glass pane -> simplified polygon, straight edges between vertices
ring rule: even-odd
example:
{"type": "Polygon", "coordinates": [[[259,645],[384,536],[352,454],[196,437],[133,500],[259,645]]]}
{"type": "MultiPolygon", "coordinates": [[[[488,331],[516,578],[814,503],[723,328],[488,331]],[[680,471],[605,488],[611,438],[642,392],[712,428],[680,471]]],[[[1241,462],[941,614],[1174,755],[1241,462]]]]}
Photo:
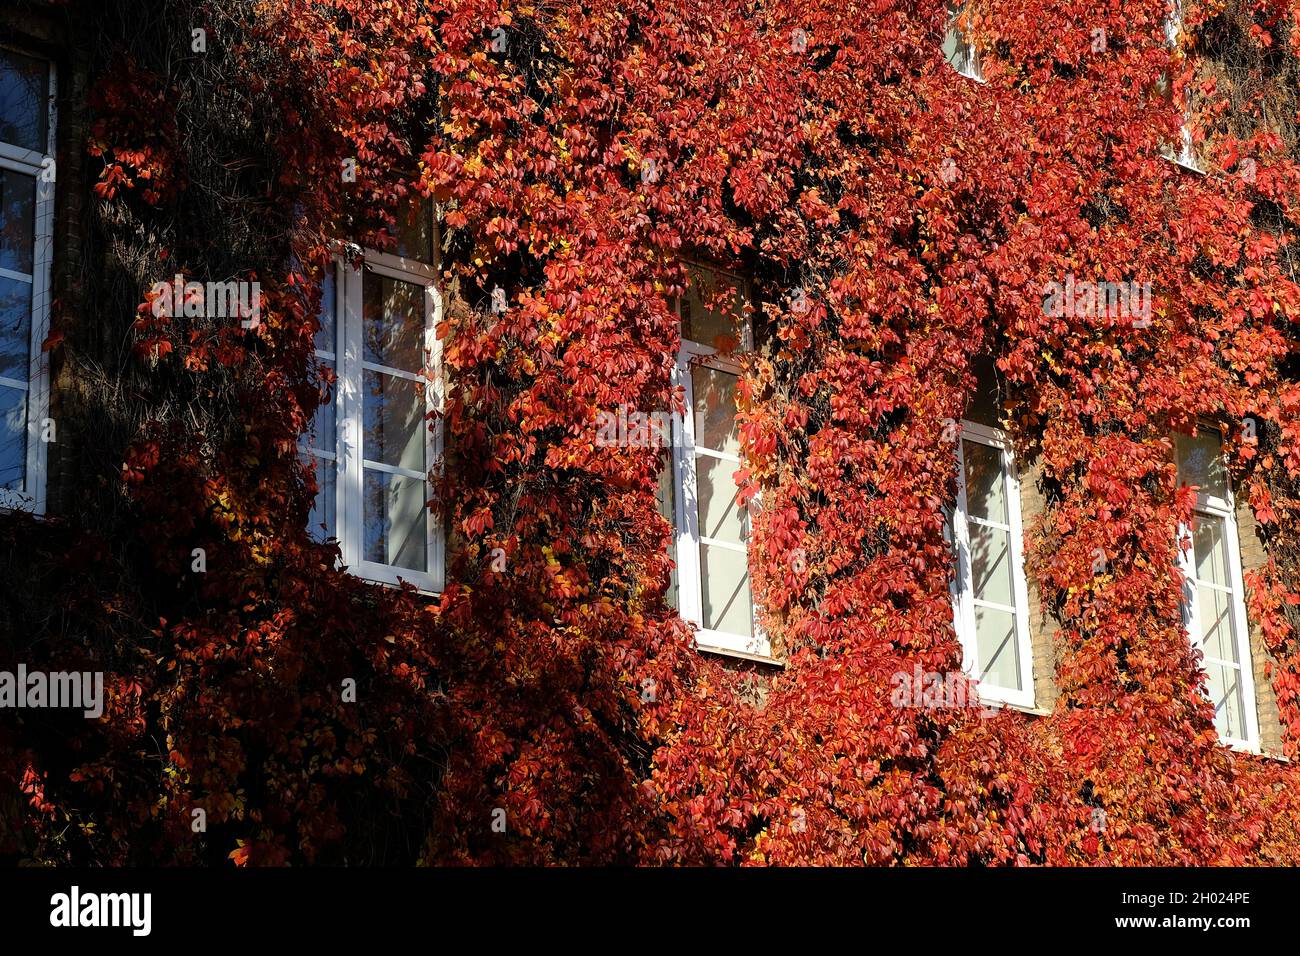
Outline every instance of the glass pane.
{"type": "Polygon", "coordinates": [[[970,75],[977,75],[977,66],[974,48],[967,42],[965,37],[954,21],[964,8],[964,3],[951,0],[947,5],[949,24],[943,43],[943,53],[948,62],[959,72],[970,75]]]}
{"type": "Polygon", "coordinates": [[[711,347],[729,346],[733,348],[738,345],[744,304],[743,293],[735,278],[706,268],[693,266],[688,269],[687,292],[681,303],[682,313],[682,338],[711,347]]]}
{"type": "Polygon", "coordinates": [[[1220,735],[1240,740],[1246,739],[1244,711],[1244,699],[1241,686],[1239,668],[1206,662],[1208,692],[1215,709],[1215,724],[1220,735]]]}
{"type": "Polygon", "coordinates": [[[736,497],[739,490],[732,477],[739,466],[734,462],[697,454],[696,459],[700,533],[704,537],[740,544],[744,543],[746,532],[746,512],[737,504],[736,497]]]}
{"type": "Polygon", "coordinates": [[[999,427],[1000,407],[1000,378],[994,360],[986,355],[974,359],[972,364],[976,377],[976,384],[964,416],[967,420],[994,428],[999,427]]]}
{"type": "Polygon", "coordinates": [[[364,473],[364,553],[367,561],[423,572],[427,570],[426,485],[424,481],[366,469],[364,473]]]}
{"type": "Polygon", "coordinates": [[[1008,524],[1006,497],[1006,483],[1002,468],[1002,454],[1000,450],[974,441],[962,441],[965,470],[968,512],[970,516],[1004,525],[1008,524]]]}
{"type": "Polygon", "coordinates": [[[35,177],[0,168],[0,267],[27,275],[33,274],[36,185],[35,177]]]}
{"type": "Polygon", "coordinates": [[[1199,582],[1212,583],[1227,587],[1230,583],[1227,565],[1227,550],[1224,538],[1224,519],[1198,514],[1194,517],[1193,544],[1195,563],[1195,576],[1199,582]]]}
{"type": "Polygon", "coordinates": [[[700,447],[738,455],[740,451],[736,417],[735,390],[737,375],[700,365],[693,365],[691,369],[694,411],[695,444],[700,447]]]}
{"type": "Polygon", "coordinates": [[[1221,440],[1219,434],[1211,429],[1202,428],[1195,438],[1180,434],[1176,436],[1176,454],[1180,483],[1198,487],[1202,493],[1223,499],[1227,498],[1227,475],[1221,455],[1221,440]]]}
{"type": "Polygon", "coordinates": [[[0,141],[43,153],[47,150],[48,66],[47,62],[0,49],[0,141]]]}
{"type": "Polygon", "coordinates": [[[366,270],[363,285],[363,322],[364,360],[409,372],[419,372],[424,365],[425,287],[416,284],[391,278],[366,270]]]}
{"type": "Polygon", "coordinates": [[[1004,689],[1021,690],[1019,671],[1019,647],[1016,639],[1015,616],[1009,612],[977,605],[975,609],[977,654],[979,663],[979,679],[1004,689]]]}
{"type": "Polygon", "coordinates": [[[1182,0],[1172,0],[1169,4],[1169,15],[1165,22],[1166,38],[1169,44],[1173,45],[1177,43],[1178,37],[1182,29],[1183,18],[1182,5],[1182,0]]]}
{"type": "Polygon", "coordinates": [[[1226,662],[1239,663],[1232,612],[1233,598],[1229,593],[1205,586],[1198,586],[1197,595],[1201,646],[1206,655],[1226,662]]]}
{"type": "Polygon", "coordinates": [[[965,63],[966,51],[962,35],[955,24],[951,24],[946,31],[942,49],[946,60],[960,71],[965,71],[965,63]]]}
{"type": "Polygon", "coordinates": [[[405,208],[397,213],[396,236],[397,242],[395,250],[397,255],[427,263],[433,263],[433,241],[432,212],[430,202],[419,196],[414,196],[405,208]]]}
{"type": "Polygon", "coordinates": [[[26,382],[29,378],[32,284],[0,275],[0,376],[26,382]]]}
{"type": "Polygon", "coordinates": [[[967,549],[960,547],[956,538],[954,523],[956,517],[955,512],[950,512],[945,508],[944,538],[953,555],[954,563],[954,578],[952,585],[958,595],[970,590],[970,561],[967,549]]]}
{"type": "Polygon", "coordinates": [[[318,351],[332,353],[336,353],[335,327],[337,312],[336,268],[331,264],[327,269],[322,285],[321,301],[318,316],[320,326],[315,336],[314,348],[318,351]]]}
{"type": "MultiPolygon", "coordinates": [[[[328,391],[329,397],[328,401],[324,401],[316,408],[310,433],[307,437],[307,443],[310,447],[324,451],[335,452],[337,444],[335,428],[335,416],[337,404],[337,385],[337,380],[328,386],[318,382],[323,394],[328,391]]],[[[324,368],[333,369],[335,363],[321,359],[320,365],[324,368]]]]}
{"type": "Polygon", "coordinates": [[[24,484],[26,461],[26,392],[0,385],[0,487],[11,490],[25,490],[24,484]]]}
{"type": "Polygon", "coordinates": [[[364,414],[363,457],[368,460],[422,472],[426,471],[425,458],[426,433],[424,387],[420,382],[367,370],[363,374],[363,408],[364,414]]]}
{"type": "Polygon", "coordinates": [[[311,459],[316,475],[317,493],[314,499],[308,522],[308,532],[314,539],[322,542],[335,536],[334,523],[336,512],[336,462],[311,455],[311,459]]]}
{"type": "Polygon", "coordinates": [[[704,628],[747,637],[752,635],[752,600],[749,587],[746,553],[701,543],[700,550],[704,628]]]}
{"type": "Polygon", "coordinates": [[[1010,549],[1010,535],[1008,531],[973,523],[968,525],[974,585],[973,593],[976,599],[1015,607],[1010,549]]]}
{"type": "Polygon", "coordinates": [[[660,472],[657,493],[657,503],[659,512],[666,520],[673,530],[668,546],[668,554],[673,563],[668,590],[665,596],[666,601],[671,607],[678,608],[678,583],[676,565],[677,558],[675,506],[675,488],[672,463],[668,461],[660,472]]]}

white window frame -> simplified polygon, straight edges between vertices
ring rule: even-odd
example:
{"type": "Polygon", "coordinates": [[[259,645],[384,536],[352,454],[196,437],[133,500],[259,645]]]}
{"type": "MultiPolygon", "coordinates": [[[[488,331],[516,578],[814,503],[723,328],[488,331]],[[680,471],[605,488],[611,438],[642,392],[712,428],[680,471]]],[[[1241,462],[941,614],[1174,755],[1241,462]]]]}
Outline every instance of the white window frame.
{"type": "Polygon", "coordinates": [[[980,83],[986,82],[982,69],[979,50],[965,36],[958,28],[957,21],[965,11],[966,3],[962,2],[949,2],[945,9],[951,8],[941,50],[946,46],[950,38],[955,37],[958,56],[962,61],[961,65],[948,58],[945,52],[945,59],[959,75],[980,83]]]}
{"type": "MultiPolygon", "coordinates": [[[[748,637],[705,628],[703,609],[703,581],[700,557],[700,544],[749,554],[748,544],[739,545],[702,536],[699,526],[692,366],[701,365],[740,376],[740,363],[710,346],[683,338],[672,382],[684,391],[685,414],[673,413],[673,463],[678,609],[680,616],[697,626],[696,643],[700,650],[771,660],[770,640],[760,625],[757,606],[753,599],[753,579],[750,573],[752,635],[748,637]]],[[[735,463],[737,470],[741,467],[741,457],[702,448],[700,454],[735,463]]],[[[749,287],[742,277],[713,267],[699,266],[735,281],[738,289],[745,290],[749,287]]],[[[752,350],[752,329],[747,319],[741,330],[741,350],[752,350]]]]}
{"type": "Polygon", "coordinates": [[[55,158],[57,111],[57,71],[55,61],[5,45],[7,51],[44,62],[48,68],[47,107],[47,138],[45,152],[24,149],[0,141],[0,167],[34,178],[36,195],[33,243],[33,271],[31,275],[0,269],[0,276],[32,284],[28,377],[26,381],[0,377],[0,384],[27,392],[27,442],[23,492],[0,488],[0,509],[26,511],[38,515],[45,514],[47,503],[47,443],[41,437],[49,414],[50,378],[48,355],[41,349],[48,334],[53,254],[53,222],[56,181],[44,182],[41,177],[47,161],[52,164],[55,158]]]}
{"type": "Polygon", "coordinates": [[[337,383],[335,394],[335,441],[332,453],[320,436],[300,446],[303,453],[335,464],[335,509],[333,530],[340,547],[343,565],[353,574],[370,581],[394,586],[407,581],[423,592],[440,593],[445,583],[445,537],[439,518],[426,506],[426,572],[366,560],[364,556],[364,472],[368,469],[431,482],[441,464],[444,437],[441,417],[444,395],[441,365],[441,345],[436,332],[443,308],[435,266],[409,258],[368,249],[353,264],[336,257],[332,266],[336,280],[335,351],[317,351],[318,358],[333,358],[337,383]],[[365,371],[374,371],[418,382],[423,376],[365,361],[362,334],[363,283],[368,272],[424,287],[426,315],[423,347],[434,376],[425,380],[426,412],[440,413],[434,427],[425,429],[425,460],[431,466],[425,474],[363,458],[363,383],[365,371]]]}
{"type": "MultiPolygon", "coordinates": [[[[1220,733],[1220,741],[1231,748],[1253,753],[1260,753],[1260,737],[1248,619],[1245,603],[1245,588],[1242,568],[1234,497],[1230,477],[1224,472],[1225,497],[1212,495],[1198,488],[1193,520],[1222,520],[1224,528],[1224,544],[1228,557],[1227,571],[1231,582],[1230,591],[1206,581],[1205,586],[1229,593],[1233,630],[1241,664],[1210,657],[1201,646],[1202,634],[1197,586],[1194,545],[1191,541],[1193,527],[1181,524],[1178,532],[1179,542],[1188,542],[1188,547],[1179,549],[1179,563],[1184,576],[1183,587],[1182,615],[1189,642],[1208,662],[1239,669],[1246,734],[1246,738],[1232,738],[1220,733]]],[[[1202,425],[1198,431],[1211,431],[1218,435],[1217,429],[1202,425]]]]}
{"type": "Polygon", "coordinates": [[[1024,570],[1020,488],[1019,478],[1009,437],[1001,430],[963,419],[957,439],[958,490],[951,527],[957,551],[957,573],[950,589],[953,604],[955,629],[963,650],[963,670],[978,682],[981,700],[1029,709],[1034,707],[1033,659],[1029,619],[1028,587],[1024,570]],[[976,604],[1012,613],[1015,617],[1019,670],[1021,689],[1001,687],[981,679],[975,625],[976,604]],[[1008,531],[1013,592],[1017,607],[974,599],[969,524],[973,521],[1008,531]],[[1005,486],[1009,522],[1007,526],[970,517],[967,495],[966,468],[963,441],[972,441],[999,451],[1005,486]]]}
{"type": "MultiPolygon", "coordinates": [[[[1177,149],[1170,145],[1162,146],[1162,153],[1166,159],[1189,171],[1201,174],[1206,173],[1196,155],[1191,126],[1192,117],[1190,103],[1184,102],[1184,121],[1180,129],[1180,141],[1177,149]]],[[[1170,12],[1165,24],[1166,42],[1171,49],[1176,49],[1183,26],[1182,0],[1169,0],[1170,12]]],[[[1164,81],[1172,87],[1174,77],[1166,76],[1164,81]]]]}

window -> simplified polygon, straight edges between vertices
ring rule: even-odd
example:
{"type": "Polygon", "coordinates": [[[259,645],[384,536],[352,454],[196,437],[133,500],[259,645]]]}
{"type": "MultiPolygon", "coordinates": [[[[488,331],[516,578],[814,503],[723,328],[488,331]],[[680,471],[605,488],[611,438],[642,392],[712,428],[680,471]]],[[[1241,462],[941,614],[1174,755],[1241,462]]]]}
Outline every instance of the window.
{"type": "MultiPolygon", "coordinates": [[[[682,323],[682,344],[674,382],[685,390],[686,417],[674,416],[672,482],[660,484],[660,501],[676,527],[674,554],[677,566],[673,589],[681,616],[699,626],[697,642],[701,648],[770,656],[770,643],[756,622],[748,572],[747,547],[750,526],[748,510],[738,505],[734,473],[741,467],[735,398],[740,366],[715,347],[736,341],[735,317],[742,314],[748,295],[743,280],[718,270],[691,267],[687,295],[676,303],[682,323]]],[[[749,347],[747,327],[740,345],[749,347]]]]}
{"type": "MultiPolygon", "coordinates": [[[[361,577],[391,584],[403,579],[428,592],[442,589],[444,535],[429,508],[429,472],[441,453],[441,427],[430,428],[430,418],[441,406],[439,349],[434,330],[441,305],[435,284],[435,269],[427,262],[407,257],[409,243],[393,255],[367,250],[357,264],[336,262],[324,285],[316,354],[321,365],[334,370],[338,380],[333,401],[321,405],[301,448],[316,469],[318,493],[310,519],[310,530],[317,538],[337,537],[344,564],[361,577]]],[[[433,256],[426,240],[417,255],[433,256]]]]}
{"type": "Polygon", "coordinates": [[[48,360],[41,347],[48,330],[54,192],[55,72],[51,63],[0,48],[0,507],[44,513],[48,382],[48,360]]]}
{"type": "MultiPolygon", "coordinates": [[[[1202,172],[1194,147],[1191,125],[1191,104],[1184,102],[1184,121],[1180,128],[1179,141],[1176,145],[1167,145],[1162,149],[1165,157],[1186,168],[1196,172],[1202,172]]],[[[1170,0],[1170,14],[1166,22],[1166,39],[1169,46],[1176,50],[1183,25],[1182,0],[1170,0]]],[[[1160,81],[1160,91],[1166,97],[1173,97],[1173,85],[1172,78],[1165,74],[1160,81]]]]}
{"type": "Polygon", "coordinates": [[[1258,750],[1258,727],[1240,555],[1232,492],[1222,458],[1220,435],[1210,428],[1201,428],[1196,437],[1177,435],[1175,443],[1179,482],[1197,488],[1197,501],[1192,528],[1183,528],[1179,538],[1191,538],[1191,547],[1180,554],[1184,578],[1183,620],[1193,646],[1202,652],[1208,692],[1215,707],[1215,723],[1223,742],[1251,750],[1258,750]]]}
{"type": "Polygon", "coordinates": [[[1027,587],[1023,568],[1019,489],[1010,443],[998,429],[964,420],[958,443],[958,493],[951,528],[957,560],[957,576],[953,588],[955,627],[964,652],[964,669],[980,682],[981,697],[1023,707],[1033,707],[1032,660],[1029,631],[1027,587]]]}
{"type": "Polygon", "coordinates": [[[965,11],[965,0],[949,0],[947,5],[948,25],[943,44],[944,56],[957,72],[970,78],[982,81],[983,77],[977,49],[969,40],[958,20],[965,11]]]}

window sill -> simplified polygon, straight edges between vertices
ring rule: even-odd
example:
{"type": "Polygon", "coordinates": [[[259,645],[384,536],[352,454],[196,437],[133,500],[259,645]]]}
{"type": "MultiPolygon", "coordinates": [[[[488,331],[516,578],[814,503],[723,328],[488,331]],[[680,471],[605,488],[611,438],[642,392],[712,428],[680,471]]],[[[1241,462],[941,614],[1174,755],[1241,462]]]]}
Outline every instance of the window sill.
{"type": "Polygon", "coordinates": [[[697,640],[696,647],[698,652],[757,663],[781,669],[785,669],[786,665],[784,660],[766,655],[706,644],[697,640]]]}
{"type": "MultiPolygon", "coordinates": [[[[365,577],[358,574],[352,575],[365,583],[382,587],[386,589],[398,591],[405,590],[401,584],[388,581],[365,577]]],[[[423,597],[436,599],[442,596],[442,590],[431,590],[417,586],[412,582],[406,582],[412,584],[415,593],[423,597]]]]}
{"type": "Polygon", "coordinates": [[[1001,710],[1005,709],[1022,713],[1034,717],[1047,717],[1051,715],[1051,711],[1036,706],[1009,702],[980,695],[980,705],[986,709],[1001,710]]]}
{"type": "Polygon", "coordinates": [[[1259,757],[1267,756],[1258,745],[1242,741],[1234,741],[1219,739],[1220,746],[1224,747],[1236,753],[1244,755],[1259,757]]]}
{"type": "Polygon", "coordinates": [[[1263,760],[1267,760],[1286,765],[1291,765],[1294,761],[1280,753],[1274,753],[1261,750],[1257,751],[1238,751],[1244,755],[1257,757],[1263,760]]]}
{"type": "Polygon", "coordinates": [[[981,85],[987,85],[987,79],[981,74],[959,69],[950,63],[949,66],[958,76],[968,79],[981,85]]]}
{"type": "Polygon", "coordinates": [[[38,499],[21,492],[0,488],[0,511],[7,512],[21,512],[31,514],[37,517],[43,516],[44,511],[43,502],[38,499]]]}
{"type": "Polygon", "coordinates": [[[416,582],[395,573],[388,577],[375,576],[362,569],[340,563],[334,569],[339,572],[350,576],[362,582],[392,590],[404,590],[403,582],[412,586],[417,594],[431,598],[441,598],[444,588],[423,587],[416,582]]]}
{"type": "Polygon", "coordinates": [[[1187,172],[1200,176],[1204,176],[1208,175],[1207,170],[1203,168],[1198,164],[1167,152],[1161,151],[1162,158],[1187,172]]]}

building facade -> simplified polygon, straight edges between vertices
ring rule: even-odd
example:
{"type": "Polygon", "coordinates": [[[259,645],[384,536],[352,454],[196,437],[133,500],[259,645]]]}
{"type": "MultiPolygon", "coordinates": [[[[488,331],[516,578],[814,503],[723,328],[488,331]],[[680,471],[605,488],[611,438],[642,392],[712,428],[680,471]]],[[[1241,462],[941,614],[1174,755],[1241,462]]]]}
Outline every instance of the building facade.
{"type": "MultiPolygon", "coordinates": [[[[101,80],[107,70],[126,69],[60,6],[32,2],[0,10],[0,505],[13,517],[25,512],[51,527],[90,528],[113,507],[86,490],[111,484],[135,465],[117,460],[137,422],[125,408],[150,389],[147,370],[123,371],[150,318],[212,318],[213,283],[235,303],[253,280],[236,270],[211,275],[194,290],[158,262],[132,261],[124,236],[150,228],[109,210],[103,169],[117,163],[139,178],[149,164],[109,153],[101,80]],[[115,325],[78,324],[78,314],[100,315],[106,294],[136,309],[115,325]]],[[[310,383],[323,397],[294,449],[313,476],[314,495],[306,526],[313,540],[338,548],[334,572],[372,585],[376,606],[399,591],[437,608],[460,588],[452,569],[473,545],[474,530],[434,513],[453,436],[443,416],[455,379],[445,374],[443,326],[474,296],[451,277],[446,203],[411,196],[399,202],[393,243],[383,250],[340,235],[315,288],[310,383]]],[[[594,425],[591,446],[659,452],[658,504],[670,531],[665,601],[692,631],[699,655],[754,678],[759,710],[793,654],[759,598],[750,545],[764,496],[746,487],[746,381],[751,357],[773,357],[781,347],[758,278],[736,264],[685,252],[687,283],[661,296],[680,324],[680,350],[666,359],[682,404],[675,408],[609,407],[594,425]]],[[[942,422],[955,493],[939,505],[950,550],[952,626],[983,708],[1016,711],[1037,722],[1058,710],[1061,610],[1049,605],[1026,567],[1027,536],[1050,508],[1039,447],[1009,419],[1007,375],[986,355],[972,372],[977,385],[962,416],[942,422]]],[[[1182,615],[1188,643],[1199,655],[1220,744],[1261,763],[1286,765],[1287,729],[1275,679],[1280,666],[1249,603],[1249,581],[1269,570],[1268,540],[1242,490],[1235,487],[1224,449],[1247,423],[1229,417],[1202,418],[1194,430],[1169,433],[1171,475],[1195,500],[1193,523],[1181,529],[1182,615]]],[[[1043,308],[1117,309],[1125,322],[1151,321],[1150,288],[1084,288],[1072,276],[1053,290],[1043,285],[1043,308]]],[[[970,25],[963,8],[950,5],[951,25],[938,50],[965,83],[984,84],[988,24],[970,25]]],[[[1189,124],[1169,155],[1186,176],[1206,176],[1189,111],[1189,124]]],[[[473,307],[488,317],[518,306],[499,285],[473,307]]],[[[245,296],[224,317],[255,333],[258,319],[245,296]]],[[[504,573],[513,556],[505,545],[484,549],[483,562],[504,573]]],[[[1097,547],[1091,573],[1105,578],[1117,556],[1105,546],[1097,547]]],[[[198,546],[170,559],[196,569],[214,556],[198,546]]],[[[189,48],[195,57],[214,38],[196,29],[189,48]]],[[[802,315],[801,290],[793,290],[788,309],[802,315]]],[[[659,171],[642,165],[640,179],[653,183],[659,171]]],[[[1179,7],[1169,22],[1174,43],[1179,35],[1179,7]]],[[[796,548],[792,573],[805,572],[796,548]]],[[[169,408],[173,429],[185,416],[169,408]]]]}

